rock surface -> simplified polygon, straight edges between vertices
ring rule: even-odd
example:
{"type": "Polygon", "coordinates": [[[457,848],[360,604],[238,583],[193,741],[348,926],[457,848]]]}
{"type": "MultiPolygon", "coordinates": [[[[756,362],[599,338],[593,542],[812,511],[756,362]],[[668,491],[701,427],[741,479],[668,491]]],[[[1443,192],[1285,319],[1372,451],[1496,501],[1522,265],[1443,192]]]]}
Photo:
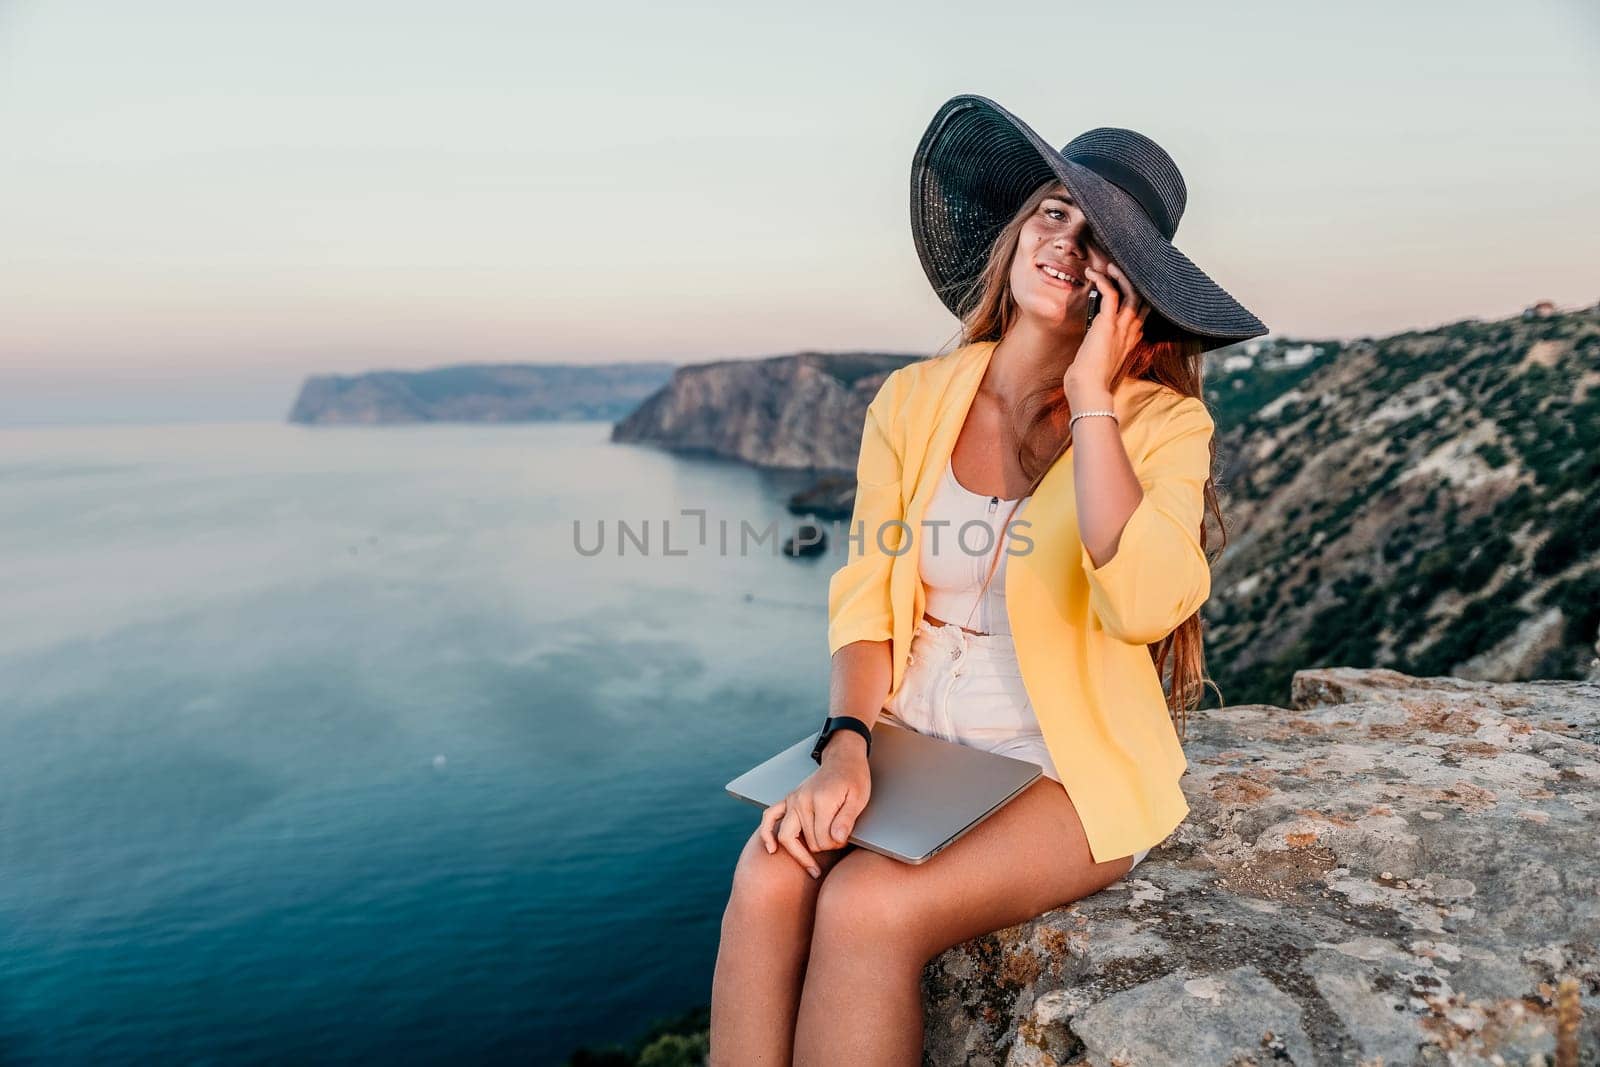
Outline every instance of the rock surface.
{"type": "Polygon", "coordinates": [[[804,352],[780,357],[721,361],[680,367],[669,383],[613,428],[613,442],[654,444],[676,451],[714,455],[763,467],[854,473],[867,407],[889,372],[921,357],[867,352],[841,353],[804,352]]]}
{"type": "Polygon", "coordinates": [[[926,1063],[941,1065],[1135,1065],[1522,1064],[1555,1052],[1555,989],[1562,977],[1576,977],[1581,993],[1580,1063],[1600,1061],[1600,685],[1584,682],[1491,683],[1340,668],[1296,672],[1291,709],[1246,704],[1196,716],[1187,743],[1190,817],[1126,879],[1085,900],[949,950],[925,970],[926,1063]]]}

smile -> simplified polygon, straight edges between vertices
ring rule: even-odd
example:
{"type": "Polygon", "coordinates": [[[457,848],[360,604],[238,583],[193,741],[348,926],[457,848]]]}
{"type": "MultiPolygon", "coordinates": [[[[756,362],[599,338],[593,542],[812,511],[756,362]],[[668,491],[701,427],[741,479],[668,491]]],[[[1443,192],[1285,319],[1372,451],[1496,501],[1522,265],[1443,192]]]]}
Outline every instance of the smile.
{"type": "Polygon", "coordinates": [[[1036,268],[1049,284],[1068,289],[1081,287],[1083,282],[1053,268],[1042,264],[1036,268]]]}

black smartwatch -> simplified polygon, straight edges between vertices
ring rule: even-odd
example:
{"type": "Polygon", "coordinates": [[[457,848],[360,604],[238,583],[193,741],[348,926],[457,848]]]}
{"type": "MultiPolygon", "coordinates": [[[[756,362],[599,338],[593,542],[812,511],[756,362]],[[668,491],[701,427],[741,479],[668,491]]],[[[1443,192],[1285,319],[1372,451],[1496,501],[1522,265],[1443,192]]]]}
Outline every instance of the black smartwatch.
{"type": "Polygon", "coordinates": [[[870,727],[861,719],[851,716],[828,716],[824,721],[811,754],[813,759],[820,765],[822,761],[822,753],[828,741],[834,733],[841,729],[848,729],[861,735],[866,740],[867,754],[870,758],[872,735],[870,727]]]}

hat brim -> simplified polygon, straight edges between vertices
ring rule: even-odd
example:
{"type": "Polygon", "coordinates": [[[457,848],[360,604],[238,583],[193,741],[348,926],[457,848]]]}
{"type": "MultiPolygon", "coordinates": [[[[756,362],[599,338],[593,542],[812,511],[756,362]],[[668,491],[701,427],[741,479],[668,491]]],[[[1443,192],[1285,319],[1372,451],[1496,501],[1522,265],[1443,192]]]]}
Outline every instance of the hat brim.
{"type": "Polygon", "coordinates": [[[1079,204],[1096,239],[1156,313],[1202,341],[1205,351],[1268,333],[1269,328],[1196,265],[1161,233],[1135,199],[1100,174],[1063,157],[1022,121],[988,98],[964,93],[949,100],[935,114],[914,153],[911,177],[911,222],[914,241],[922,266],[941,301],[958,317],[964,317],[977,295],[976,285],[995,238],[1037,186],[1053,178],[1060,181],[1079,204]]]}

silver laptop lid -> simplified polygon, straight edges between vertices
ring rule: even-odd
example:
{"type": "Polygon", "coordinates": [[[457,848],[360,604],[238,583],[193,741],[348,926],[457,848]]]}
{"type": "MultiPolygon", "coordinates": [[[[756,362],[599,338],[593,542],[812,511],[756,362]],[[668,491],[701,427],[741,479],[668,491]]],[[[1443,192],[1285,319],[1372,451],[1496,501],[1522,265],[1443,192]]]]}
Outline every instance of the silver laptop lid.
{"type": "MultiPolygon", "coordinates": [[[[1044,772],[1035,763],[928,736],[882,717],[874,724],[871,756],[872,790],[867,805],[857,819],[849,842],[915,865],[926,861],[1015,797],[1044,772]]],[[[816,736],[814,732],[726,784],[727,793],[764,808],[780,801],[819,768],[810,755],[816,736]]]]}

